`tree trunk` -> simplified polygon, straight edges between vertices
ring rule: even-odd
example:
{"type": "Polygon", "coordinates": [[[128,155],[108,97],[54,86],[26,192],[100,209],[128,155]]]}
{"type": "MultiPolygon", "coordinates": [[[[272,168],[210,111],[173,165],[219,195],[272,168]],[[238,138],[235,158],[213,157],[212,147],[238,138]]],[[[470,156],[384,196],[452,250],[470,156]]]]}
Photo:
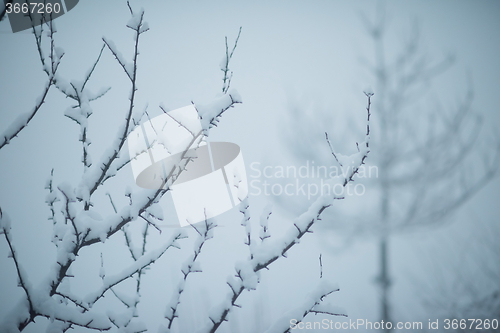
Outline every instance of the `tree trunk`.
{"type": "MultiPolygon", "coordinates": [[[[380,286],[380,303],[381,319],[385,323],[391,322],[390,309],[389,290],[391,286],[391,282],[389,277],[388,252],[388,237],[385,235],[383,235],[380,240],[379,246],[380,264],[380,274],[378,278],[378,282],[380,286]]],[[[384,331],[389,333],[391,330],[386,328],[384,331]]],[[[386,326],[384,323],[384,328],[386,326]]]]}

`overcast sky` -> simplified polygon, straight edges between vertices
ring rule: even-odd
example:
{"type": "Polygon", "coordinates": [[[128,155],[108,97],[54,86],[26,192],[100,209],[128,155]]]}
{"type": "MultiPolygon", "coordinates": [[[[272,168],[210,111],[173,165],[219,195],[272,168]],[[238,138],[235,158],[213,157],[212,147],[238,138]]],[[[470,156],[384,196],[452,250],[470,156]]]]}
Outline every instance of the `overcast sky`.
{"type": "MultiPolygon", "coordinates": [[[[242,33],[230,67],[234,74],[231,85],[241,93],[244,102],[223,116],[219,127],[212,131],[213,140],[235,142],[241,147],[247,167],[253,162],[276,165],[292,163],[282,131],[290,102],[327,107],[340,116],[364,109],[365,100],[362,90],[375,83],[363,65],[363,59],[371,59],[371,42],[366,33],[362,17],[375,18],[378,1],[228,1],[130,1],[134,9],[143,6],[150,29],[140,42],[137,108],[144,108],[147,103],[151,115],[160,115],[159,103],[171,109],[209,101],[220,92],[223,80],[219,65],[225,51],[224,36],[232,44],[241,26],[242,33]]],[[[472,78],[475,94],[473,108],[485,118],[485,131],[491,131],[500,127],[500,67],[498,61],[500,50],[500,3],[496,1],[422,1],[384,1],[389,29],[388,50],[395,49],[409,36],[412,22],[417,22],[420,28],[423,46],[431,59],[439,60],[451,54],[457,58],[454,66],[433,83],[433,88],[444,104],[451,105],[466,92],[468,74],[472,78]]],[[[26,129],[0,152],[0,206],[13,220],[13,235],[27,271],[35,277],[47,274],[47,259],[54,254],[49,240],[51,233],[48,209],[45,204],[45,181],[54,167],[57,181],[69,180],[75,183],[81,167],[77,125],[63,115],[70,103],[55,90],[50,93],[46,103],[26,129]]],[[[96,58],[103,43],[101,37],[113,40],[124,56],[130,59],[133,51],[132,31],[124,27],[130,17],[124,1],[81,1],[74,9],[56,20],[56,43],[66,51],[59,72],[68,79],[80,79],[96,58]]],[[[30,111],[42,90],[46,77],[42,71],[32,34],[26,31],[13,34],[6,19],[0,25],[0,134],[20,114],[30,111]]],[[[362,242],[340,255],[327,254],[328,271],[341,283],[342,292],[338,299],[353,318],[378,319],[377,296],[373,286],[377,266],[374,243],[362,242]]],[[[96,161],[103,150],[115,123],[124,113],[129,89],[127,78],[107,49],[90,84],[92,90],[112,86],[108,95],[94,103],[91,132],[96,161]]],[[[499,220],[499,181],[494,181],[464,206],[454,218],[456,227],[432,233],[418,233],[396,239],[396,246],[416,243],[393,257],[396,263],[426,261],[418,253],[422,248],[427,251],[427,243],[415,242],[422,238],[434,245],[450,235],[462,235],[470,230],[472,220],[488,224],[499,220]]],[[[302,286],[307,286],[307,277],[317,274],[292,271],[278,265],[276,276],[263,287],[269,294],[266,298],[281,297],[281,301],[264,300],[278,309],[266,309],[276,316],[286,310],[286,301],[295,300],[279,281],[291,276],[302,286]]],[[[13,266],[7,258],[7,248],[3,237],[0,241],[0,318],[10,308],[7,299],[23,296],[16,286],[13,266]]],[[[394,296],[402,306],[396,314],[405,320],[421,319],[427,315],[421,306],[410,300],[415,288],[406,277],[411,268],[406,267],[394,273],[405,282],[395,286],[394,296]]],[[[295,252],[298,267],[315,270],[317,253],[324,250],[312,239],[304,244],[304,252],[295,252]]],[[[261,209],[270,198],[254,196],[255,216],[260,216],[261,209]]],[[[275,223],[286,223],[288,212],[278,206],[275,223]]],[[[228,221],[239,214],[225,216],[228,221]]]]}

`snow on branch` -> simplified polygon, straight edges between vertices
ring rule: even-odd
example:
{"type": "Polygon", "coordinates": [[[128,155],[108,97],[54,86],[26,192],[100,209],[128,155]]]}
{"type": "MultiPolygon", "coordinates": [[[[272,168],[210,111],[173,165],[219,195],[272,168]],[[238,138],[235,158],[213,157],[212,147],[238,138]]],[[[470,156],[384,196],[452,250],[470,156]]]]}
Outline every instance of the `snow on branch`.
{"type": "Polygon", "coordinates": [[[231,60],[238,43],[241,33],[242,27],[240,27],[239,30],[238,34],[233,47],[231,51],[229,51],[227,36],[225,38],[225,55],[223,59],[222,59],[220,63],[220,67],[221,71],[223,71],[224,74],[223,79],[223,83],[222,92],[225,93],[229,90],[233,73],[229,68],[230,59],[231,60]]]}
{"type": "MultiPolygon", "coordinates": [[[[53,187],[53,179],[54,169],[52,169],[51,172],[50,177],[47,179],[45,188],[49,191],[45,199],[45,203],[46,203],[50,211],[51,216],[50,214],[49,220],[53,220],[52,221],[54,227],[57,223],[58,225],[58,220],[56,216],[56,210],[55,203],[60,201],[56,192],[53,187]]],[[[52,241],[57,247],[56,239],[55,235],[54,234],[52,241]]],[[[55,232],[55,228],[53,228],[54,230],[55,232]]]]}
{"type": "Polygon", "coordinates": [[[260,223],[261,227],[259,237],[261,240],[263,243],[266,239],[271,237],[268,226],[269,219],[272,213],[272,204],[270,203],[266,205],[266,206],[263,210],[260,219],[260,223]]]}
{"type": "MultiPolygon", "coordinates": [[[[53,84],[66,96],[77,102],[75,106],[65,111],[65,115],[79,125],[82,150],[83,175],[77,184],[63,183],[54,186],[54,170],[45,184],[48,191],[45,201],[49,208],[53,227],[52,241],[56,247],[56,256],[46,284],[40,289],[31,290],[16,256],[10,235],[9,218],[0,212],[0,231],[5,237],[11,249],[21,286],[25,291],[29,305],[25,301],[15,309],[17,316],[10,318],[16,329],[21,331],[37,317],[42,316],[51,320],[50,329],[67,330],[76,326],[97,330],[109,330],[114,326],[122,330],[139,332],[144,330],[143,326],[131,321],[137,309],[142,271],[159,258],[171,247],[180,247],[176,241],[184,237],[184,232],[175,233],[173,239],[159,249],[146,251],[146,241],[149,226],[157,227],[154,221],[163,219],[159,201],[186,166],[194,157],[189,154],[189,148],[200,143],[210,127],[216,125],[222,113],[242,101],[235,89],[207,105],[200,105],[197,109],[204,125],[203,130],[191,131],[193,137],[169,173],[162,188],[152,190],[126,191],[125,195],[131,200],[121,208],[115,204],[108,193],[114,212],[104,218],[93,204],[93,195],[99,189],[103,190],[106,180],[112,177],[129,162],[130,158],[123,147],[127,137],[146,112],[139,113],[135,112],[136,87],[140,35],[150,29],[143,20],[144,10],[134,13],[128,3],[132,16],[126,26],[135,32],[135,42],[132,62],[128,63],[111,41],[105,38],[96,60],[90,67],[81,81],[67,81],[55,74],[62,56],[62,50],[54,46],[53,37],[55,30],[51,22],[49,36],[51,42],[49,59],[44,56],[42,46],[43,27],[34,27],[35,38],[44,70],[49,76],[49,82],[33,113],[22,118],[5,137],[2,147],[25,127],[44,102],[50,88],[53,84]],[[88,138],[89,118],[93,113],[90,102],[103,96],[110,88],[104,88],[95,93],[88,92],[88,84],[106,48],[109,49],[130,80],[131,90],[125,118],[118,127],[118,134],[99,161],[93,164],[89,148],[92,141],[88,138]],[[105,271],[102,256],[100,274],[102,286],[83,299],[70,293],[65,282],[70,278],[72,265],[80,255],[83,248],[107,240],[120,230],[124,233],[126,244],[133,260],[131,265],[118,274],[110,275],[105,271]],[[91,307],[104,297],[109,290],[126,306],[129,316],[119,316],[99,313],[91,307]],[[127,227],[129,222],[144,219],[142,234],[142,249],[135,249],[127,227]],[[130,299],[113,288],[131,277],[137,277],[136,296],[130,299]]],[[[190,273],[199,271],[198,258],[204,243],[212,237],[213,222],[206,221],[205,228],[195,227],[200,236],[188,265],[183,268],[184,283],[190,273]]],[[[168,325],[177,317],[176,304],[168,325]]],[[[186,124],[178,124],[189,130],[186,124]]],[[[181,292],[176,300],[178,305],[181,292]]]]}
{"type": "Polygon", "coordinates": [[[74,308],[70,308],[50,297],[45,297],[37,307],[38,315],[46,318],[50,320],[56,320],[65,323],[93,330],[102,331],[108,331],[111,327],[109,320],[105,315],[97,311],[92,311],[82,312],[74,308]]]}
{"type": "MultiPolygon", "coordinates": [[[[294,220],[293,226],[286,235],[283,241],[272,244],[268,243],[261,246],[260,251],[255,253],[254,264],[255,271],[265,268],[281,256],[286,256],[286,252],[292,247],[299,242],[304,235],[309,232],[311,227],[316,221],[320,220],[320,216],[325,209],[331,206],[334,199],[343,199],[343,193],[325,193],[316,199],[316,201],[309,207],[307,211],[294,220]]],[[[370,117],[371,95],[367,94],[368,102],[367,109],[367,131],[365,137],[365,141],[360,145],[358,145],[359,152],[349,156],[342,156],[346,160],[350,160],[350,164],[344,163],[344,165],[352,165],[342,177],[339,176],[328,180],[333,187],[336,184],[340,184],[344,187],[353,180],[354,175],[358,172],[359,168],[364,162],[370,151],[369,146],[370,133],[369,130],[370,117]]]]}
{"type": "MultiPolygon", "coordinates": [[[[36,115],[44,103],[51,88],[56,81],[56,74],[61,60],[64,55],[64,51],[60,47],[55,47],[53,34],[56,32],[51,20],[49,23],[50,52],[51,68],[48,67],[42,49],[42,34],[43,24],[37,27],[33,26],[33,32],[39,53],[43,69],[48,78],[40,96],[36,99],[34,108],[29,112],[19,115],[7,128],[4,132],[0,134],[0,150],[4,147],[24,129],[36,115]]],[[[29,12],[28,14],[31,19],[31,15],[29,12]]]]}
{"type": "Polygon", "coordinates": [[[251,238],[251,230],[250,215],[249,208],[248,197],[241,201],[240,206],[240,212],[242,213],[243,217],[241,223],[241,227],[242,225],[245,229],[246,236],[245,237],[245,245],[247,245],[250,249],[252,245],[251,238]]]}
{"type": "MultiPolygon", "coordinates": [[[[17,330],[21,331],[38,316],[42,316],[52,320],[56,320],[91,329],[100,330],[108,330],[110,327],[107,323],[106,317],[98,313],[87,312],[83,313],[75,309],[69,308],[50,296],[45,289],[41,289],[37,290],[33,289],[27,279],[26,274],[19,262],[10,234],[10,220],[7,215],[0,210],[0,227],[4,235],[10,250],[9,256],[13,259],[17,272],[19,285],[25,292],[28,305],[28,316],[24,320],[20,319],[18,323],[12,322],[18,319],[18,316],[9,317],[3,325],[11,330],[15,326],[17,330]]],[[[58,294],[78,305],[85,310],[85,306],[81,302],[74,299],[70,296],[67,296],[57,293],[58,294]]],[[[15,309],[16,312],[21,309],[15,309]]]]}
{"type": "Polygon", "coordinates": [[[114,42],[103,37],[102,39],[105,44],[111,52],[117,61],[124,70],[130,81],[134,81],[134,74],[135,72],[133,68],[133,65],[127,62],[121,53],[116,46],[114,42]]]}
{"type": "Polygon", "coordinates": [[[217,126],[218,120],[221,115],[230,108],[234,107],[234,105],[238,103],[242,103],[241,97],[235,89],[231,89],[228,93],[218,98],[212,102],[208,104],[204,105],[199,104],[195,105],[201,120],[202,128],[206,136],[211,128],[217,126]]]}
{"type": "Polygon", "coordinates": [[[131,17],[128,22],[126,26],[131,29],[137,32],[137,34],[141,34],[149,30],[149,26],[147,22],[143,22],[144,11],[143,7],[138,13],[134,13],[130,5],[129,1],[127,1],[127,4],[131,13],[131,17]]]}
{"type": "Polygon", "coordinates": [[[171,247],[180,248],[177,242],[179,240],[186,237],[185,231],[181,230],[173,236],[171,240],[158,249],[149,251],[148,253],[139,258],[131,265],[118,274],[111,276],[106,276],[103,280],[103,284],[99,290],[89,294],[85,297],[85,301],[91,306],[94,304],[111,288],[125,280],[131,277],[138,272],[156,261],[171,247]]]}
{"type": "Polygon", "coordinates": [[[322,280],[313,292],[306,297],[302,304],[294,309],[287,312],[272,325],[265,333],[272,333],[283,332],[287,333],[291,331],[291,323],[296,325],[304,320],[307,315],[311,313],[318,314],[325,314],[335,316],[342,316],[347,317],[346,311],[339,307],[323,303],[324,299],[331,294],[340,290],[338,286],[326,280],[322,280]]]}
{"type": "Polygon", "coordinates": [[[192,273],[201,272],[201,268],[197,260],[206,241],[213,238],[213,229],[217,226],[213,219],[205,219],[203,225],[196,227],[195,225],[191,225],[199,235],[194,245],[194,253],[184,264],[181,270],[183,277],[177,288],[177,292],[174,292],[173,297],[167,305],[164,316],[168,323],[166,331],[170,330],[174,321],[178,316],[178,308],[182,294],[184,291],[188,276],[192,273]]]}
{"type": "Polygon", "coordinates": [[[18,287],[20,287],[24,290],[28,304],[30,316],[35,312],[32,297],[31,285],[29,283],[25,272],[21,266],[16,253],[12,240],[10,233],[11,226],[10,224],[11,222],[9,217],[0,209],[0,228],[7,242],[10,252],[8,256],[13,259],[15,266],[17,274],[18,280],[18,287]]]}
{"type": "Polygon", "coordinates": [[[24,129],[38,112],[45,101],[47,95],[53,83],[53,78],[49,78],[48,82],[46,84],[40,97],[37,99],[36,104],[32,111],[18,116],[1,135],[0,140],[0,149],[6,145],[24,129]]]}
{"type": "MultiPolygon", "coordinates": [[[[94,168],[93,172],[89,172],[89,176],[85,180],[90,191],[90,196],[94,193],[102,182],[106,179],[106,175],[112,164],[119,156],[127,137],[131,130],[131,125],[137,88],[136,80],[137,72],[139,49],[139,43],[140,35],[147,30],[142,31],[140,27],[142,26],[144,11],[141,11],[139,16],[134,15],[129,3],[128,4],[132,15],[132,19],[135,23],[129,26],[135,31],[133,60],[131,64],[127,63],[112,41],[109,41],[103,38],[105,44],[115,57],[124,70],[131,82],[130,102],[125,120],[119,129],[119,134],[118,139],[113,142],[113,144],[107,151],[99,163],[98,168],[94,168]]],[[[87,205],[86,209],[90,208],[87,205]]]]}
{"type": "MultiPolygon", "coordinates": [[[[306,234],[313,232],[309,229],[319,220],[323,211],[332,205],[333,201],[337,199],[344,199],[343,194],[333,193],[325,193],[317,198],[307,211],[294,220],[293,225],[282,240],[273,242],[264,242],[259,245],[253,247],[252,258],[246,262],[241,262],[236,265],[236,278],[230,277],[227,283],[231,290],[226,299],[218,306],[213,309],[209,317],[212,323],[206,330],[211,333],[216,332],[222,323],[227,320],[227,316],[233,307],[241,307],[236,302],[244,290],[253,290],[257,288],[259,273],[262,269],[268,269],[271,264],[282,257],[286,257],[286,253],[295,245],[299,243],[301,238],[306,234]]],[[[346,160],[353,162],[345,165],[355,165],[340,176],[338,176],[329,180],[330,185],[341,184],[344,189],[346,185],[353,180],[354,175],[358,172],[359,168],[364,162],[369,153],[371,104],[371,98],[374,93],[365,93],[368,101],[366,109],[367,113],[367,131],[365,135],[365,140],[361,145],[357,144],[358,149],[358,153],[348,156],[341,156],[346,160]]],[[[304,316],[308,313],[312,311],[312,307],[308,311],[304,316]]],[[[328,291],[328,294],[334,291],[328,291]]]]}

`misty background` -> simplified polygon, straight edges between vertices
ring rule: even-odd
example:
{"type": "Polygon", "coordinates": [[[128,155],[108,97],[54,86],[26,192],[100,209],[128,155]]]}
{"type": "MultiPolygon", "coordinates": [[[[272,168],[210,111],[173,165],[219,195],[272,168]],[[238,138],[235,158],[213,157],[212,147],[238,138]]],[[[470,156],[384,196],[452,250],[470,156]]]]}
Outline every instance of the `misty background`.
{"type": "MultiPolygon", "coordinates": [[[[378,85],[367,64],[375,62],[374,45],[365,25],[385,15],[385,56],[394,58],[412,37],[415,26],[419,33],[420,51],[433,63],[452,56],[454,60],[447,69],[426,83],[426,91],[415,91],[415,100],[403,105],[410,108],[420,100],[431,101],[414,109],[417,138],[419,116],[433,111],[428,106],[438,102],[444,111],[459,107],[469,88],[475,93],[470,109],[482,117],[482,126],[466,174],[472,178],[482,173],[483,152],[493,158],[500,123],[499,102],[500,3],[493,1],[249,1],[188,1],[130,1],[133,8],[143,7],[151,30],[143,35],[140,45],[137,108],[147,107],[151,116],[160,115],[159,103],[172,110],[189,104],[209,101],[222,90],[222,73],[218,65],[225,53],[224,35],[232,44],[241,26],[243,30],[230,67],[234,73],[231,84],[242,95],[243,103],[223,114],[219,127],[211,130],[211,140],[234,142],[241,147],[249,177],[253,174],[250,164],[257,162],[264,166],[303,166],[308,159],[300,154],[300,141],[325,163],[335,164],[323,135],[326,130],[336,151],[346,155],[356,152],[355,142],[363,140],[366,100],[363,90],[374,89],[372,119],[377,122],[378,85]]],[[[500,315],[499,256],[499,179],[493,177],[474,195],[433,225],[391,235],[389,257],[391,320],[424,322],[466,314],[457,311],[464,300],[478,305],[470,314],[491,314],[480,307],[484,295],[493,295],[497,319],[500,315]]],[[[346,309],[350,319],[381,320],[380,291],[376,281],[380,269],[379,246],[375,231],[348,227],[357,224],[357,213],[377,214],[371,196],[354,196],[335,202],[329,212],[286,258],[262,274],[259,290],[248,293],[223,331],[262,332],[308,293],[320,273],[318,257],[322,255],[323,277],[338,282],[341,291],[332,296],[333,303],[346,309]]],[[[23,266],[36,286],[51,269],[46,265],[54,255],[45,187],[46,179],[54,167],[55,183],[74,180],[81,171],[79,128],[63,114],[70,103],[55,88],[31,123],[0,152],[0,206],[12,218],[14,242],[23,266]]],[[[81,2],[70,12],[55,20],[57,45],[66,51],[59,71],[66,79],[81,78],[100,52],[103,36],[114,41],[125,57],[131,57],[133,44],[131,32],[125,26],[130,16],[125,2],[81,2]]],[[[0,134],[19,114],[31,110],[46,81],[31,32],[12,33],[7,20],[0,21],[0,134]]],[[[197,277],[189,296],[193,318],[184,331],[199,329],[198,317],[215,304],[236,257],[242,254],[241,214],[235,209],[216,218],[221,226],[203,263],[204,275],[197,277]]],[[[108,50],[104,52],[91,83],[91,90],[112,86],[107,95],[93,103],[91,126],[92,150],[97,160],[116,131],[113,125],[124,116],[129,90],[125,74],[108,50]]],[[[145,293],[157,296],[141,305],[143,318],[155,332],[159,315],[182,258],[170,253],[149,270],[145,293]]],[[[257,220],[268,202],[274,203],[270,222],[271,234],[277,237],[306,206],[306,200],[299,196],[249,195],[251,215],[257,220]]],[[[3,237],[0,241],[0,318],[9,313],[14,303],[23,296],[3,237]]],[[[99,269],[99,251],[93,249],[73,273],[85,276],[99,269]]],[[[169,194],[162,199],[167,234],[178,223],[169,194]]],[[[99,250],[119,253],[123,240],[109,240],[99,250]]],[[[99,283],[99,279],[90,277],[72,285],[72,289],[99,283]]],[[[128,177],[116,179],[113,186],[133,185],[131,170],[128,177]]],[[[376,187],[372,179],[359,179],[368,192],[376,187]]],[[[369,165],[377,165],[376,145],[368,158],[369,165]]],[[[34,324],[24,331],[38,333],[40,327],[34,324]]],[[[155,242],[161,242],[166,235],[156,235],[155,242]]],[[[321,320],[311,315],[305,321],[321,320]]],[[[120,261],[107,264],[119,268],[120,261]]]]}

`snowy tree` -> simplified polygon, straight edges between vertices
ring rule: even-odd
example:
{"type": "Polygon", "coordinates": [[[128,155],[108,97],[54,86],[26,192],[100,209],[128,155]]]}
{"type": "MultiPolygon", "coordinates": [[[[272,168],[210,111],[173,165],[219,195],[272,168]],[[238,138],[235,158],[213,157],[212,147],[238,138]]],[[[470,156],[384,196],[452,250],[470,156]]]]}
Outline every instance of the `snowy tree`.
{"type": "MultiPolygon", "coordinates": [[[[57,174],[74,165],[55,165],[46,183],[47,195],[45,199],[52,224],[52,242],[55,248],[49,276],[41,277],[28,274],[20,256],[14,220],[9,217],[9,210],[18,208],[0,205],[0,231],[5,241],[7,252],[1,251],[11,259],[10,273],[15,275],[23,294],[10,312],[1,316],[1,332],[19,332],[40,324],[40,317],[48,320],[47,332],[65,332],[71,329],[126,332],[143,332],[149,329],[143,317],[145,310],[140,308],[149,269],[174,249],[180,249],[186,259],[179,269],[181,277],[176,285],[170,286],[170,299],[163,304],[160,331],[183,331],[179,322],[192,320],[192,316],[183,305],[197,302],[185,296],[193,273],[202,273],[201,265],[208,242],[215,242],[217,219],[208,219],[188,227],[162,230],[159,224],[165,219],[160,202],[170,190],[174,182],[196,157],[190,149],[194,144],[196,150],[212,128],[218,124],[223,113],[243,102],[238,92],[231,87],[232,72],[229,68],[240,34],[231,49],[226,38],[226,50],[221,66],[223,77],[222,94],[211,104],[196,107],[203,129],[197,133],[191,132],[189,124],[177,122],[192,135],[173,166],[168,170],[160,188],[141,189],[134,185],[112,183],[116,179],[129,179],[132,157],[127,151],[126,144],[129,134],[149,118],[148,107],[138,108],[140,65],[140,42],[149,29],[144,10],[134,9],[128,4],[131,17],[125,26],[133,33],[133,48],[131,59],[124,55],[110,38],[103,37],[100,51],[83,78],[68,80],[57,71],[65,53],[62,48],[56,46],[56,29],[53,20],[32,28],[47,83],[33,109],[8,126],[1,136],[0,155],[17,144],[15,139],[31,129],[26,126],[36,117],[43,117],[43,108],[49,91],[59,91],[61,96],[72,103],[63,114],[77,126],[81,152],[79,161],[81,170],[71,181],[59,181],[57,174]],[[89,85],[105,54],[114,58],[129,86],[127,106],[109,128],[106,142],[93,142],[90,137],[95,103],[106,98],[110,88],[105,87],[95,92],[90,91],[89,85]],[[118,258],[112,248],[120,236],[125,245],[118,258]],[[85,278],[96,274],[100,282],[97,287],[85,278]],[[84,276],[77,291],[71,288],[80,275],[84,276]],[[106,148],[99,158],[93,149],[97,146],[106,148]],[[77,265],[83,265],[88,272],[75,273],[77,265]],[[100,264],[98,272],[91,270],[97,259],[100,264]],[[153,239],[163,237],[159,245],[153,239]]],[[[268,207],[260,219],[258,230],[252,229],[248,198],[241,198],[240,209],[243,215],[242,223],[248,255],[234,264],[234,274],[220,277],[226,291],[221,291],[219,306],[211,306],[209,314],[198,329],[205,332],[215,332],[229,320],[232,312],[245,306],[241,296],[258,288],[262,273],[289,253],[321,218],[323,212],[345,196],[343,192],[320,195],[308,209],[289,223],[289,231],[282,237],[273,236],[267,223],[272,211],[268,207]]],[[[308,314],[346,316],[343,310],[322,301],[340,288],[326,279],[322,279],[304,302],[295,306],[269,328],[269,332],[290,332],[289,320],[294,317],[299,324],[308,314]]],[[[331,184],[344,188],[351,182],[370,152],[370,121],[371,93],[366,93],[368,103],[366,108],[367,122],[364,141],[359,143],[356,154],[342,157],[352,162],[346,174],[330,179],[331,184]]],[[[21,198],[19,206],[29,210],[29,204],[21,198]]],[[[239,186],[236,178],[233,185],[239,186]]]]}
{"type": "MultiPolygon", "coordinates": [[[[383,6],[380,6],[375,21],[363,15],[362,20],[373,46],[373,53],[363,54],[362,61],[372,76],[373,88],[377,98],[374,104],[374,126],[376,133],[373,137],[374,156],[369,162],[379,170],[372,178],[364,180],[368,186],[363,199],[365,206],[370,208],[355,214],[352,209],[345,213],[344,235],[347,243],[355,237],[368,235],[377,238],[379,255],[379,270],[377,281],[380,298],[380,319],[388,322],[393,320],[390,292],[392,283],[390,269],[391,238],[397,234],[414,231],[429,226],[441,225],[448,221],[448,216],[477,193],[497,175],[500,156],[500,141],[497,136],[485,143],[481,142],[481,135],[485,133],[481,115],[473,109],[474,92],[470,79],[465,93],[460,95],[455,105],[445,107],[432,88],[432,82],[452,66],[454,58],[450,56],[440,61],[432,61],[424,50],[420,39],[418,26],[414,25],[407,42],[395,52],[388,40],[390,31],[383,6]]],[[[329,111],[315,110],[317,117],[295,105],[290,108],[288,128],[295,129],[284,134],[295,158],[302,160],[315,161],[317,165],[327,165],[331,156],[308,149],[325,139],[319,135],[309,135],[308,130],[318,123],[318,117],[324,119],[329,116],[332,124],[338,121],[329,111]]],[[[354,122],[351,126],[337,125],[335,138],[349,135],[346,130],[358,127],[354,122]]],[[[339,227],[338,223],[333,231],[337,233],[339,227]]]]}

